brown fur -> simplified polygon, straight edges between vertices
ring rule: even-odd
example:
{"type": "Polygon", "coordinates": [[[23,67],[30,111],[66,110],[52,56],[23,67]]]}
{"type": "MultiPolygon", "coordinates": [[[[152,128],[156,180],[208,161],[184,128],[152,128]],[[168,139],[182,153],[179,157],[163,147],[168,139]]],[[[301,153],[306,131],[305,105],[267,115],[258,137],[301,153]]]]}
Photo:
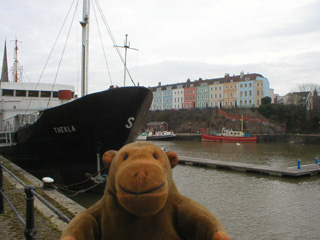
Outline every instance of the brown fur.
{"type": "Polygon", "coordinates": [[[178,156],[172,151],[164,152],[158,147],[150,143],[137,142],[125,146],[117,152],[115,151],[109,151],[104,154],[103,159],[104,164],[111,165],[104,195],[98,202],[88,209],[81,213],[72,220],[63,234],[62,240],[94,240],[98,239],[107,240],[168,240],[193,239],[222,240],[226,240],[230,239],[221,224],[214,215],[201,205],[182,195],[178,191],[172,177],[171,168],[175,167],[178,162],[178,156]]]}

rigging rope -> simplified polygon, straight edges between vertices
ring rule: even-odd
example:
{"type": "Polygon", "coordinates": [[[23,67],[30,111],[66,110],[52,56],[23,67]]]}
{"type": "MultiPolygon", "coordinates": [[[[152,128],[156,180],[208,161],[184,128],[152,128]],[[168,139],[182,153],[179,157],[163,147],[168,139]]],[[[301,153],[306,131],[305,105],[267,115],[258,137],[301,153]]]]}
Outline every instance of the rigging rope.
{"type": "Polygon", "coordinates": [[[102,38],[99,25],[98,22],[97,16],[94,5],[93,3],[93,8],[96,22],[98,30],[98,34],[99,32],[101,46],[103,50],[104,57],[108,72],[109,78],[111,84],[112,86],[112,80],[109,67],[107,59],[105,52],[104,46],[102,40],[102,38]]]}
{"type": "MultiPolygon", "coordinates": [[[[99,3],[98,0],[95,0],[96,5],[98,9],[102,19],[108,32],[111,39],[115,47],[117,45],[116,41],[111,31],[111,29],[108,24],[106,19],[103,13],[99,3]]],[[[120,50],[117,47],[116,50],[123,64],[125,65],[125,61],[122,55],[121,54],[120,50]]],[[[134,86],[136,86],[130,73],[127,67],[125,68],[134,86]]]]}
{"type": "MultiPolygon", "coordinates": [[[[39,84],[43,74],[45,70],[51,56],[58,40],[63,28],[68,17],[73,5],[75,1],[76,0],[73,0],[69,9],[66,17],[64,21],[60,30],[56,39],[49,55],[43,69],[41,73],[35,89],[37,89],[37,88],[39,84]]],[[[25,115],[30,106],[31,102],[34,99],[32,98],[31,98],[26,109],[25,113],[25,115]]],[[[77,5],[79,1],[80,0],[77,0],[77,5]]]]}
{"type": "MultiPolygon", "coordinates": [[[[55,76],[54,83],[52,87],[52,91],[53,93],[54,86],[55,86],[58,75],[62,61],[66,47],[70,34],[71,30],[74,20],[76,13],[76,11],[78,6],[79,0],[78,0],[74,11],[71,23],[69,29],[66,39],[62,53],[58,66],[58,68],[55,76]]],[[[49,102],[50,104],[51,97],[50,97],[48,102],[47,107],[49,107],[49,102]]]]}

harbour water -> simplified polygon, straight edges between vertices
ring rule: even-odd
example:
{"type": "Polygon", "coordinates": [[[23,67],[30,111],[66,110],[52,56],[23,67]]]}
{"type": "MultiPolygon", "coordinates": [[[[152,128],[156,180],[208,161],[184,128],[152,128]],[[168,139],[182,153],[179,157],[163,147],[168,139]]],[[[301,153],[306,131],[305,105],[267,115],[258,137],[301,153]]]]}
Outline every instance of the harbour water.
{"type": "MultiPolygon", "coordinates": [[[[224,226],[232,239],[246,240],[255,239],[313,239],[320,239],[320,175],[301,178],[283,178],[257,174],[236,172],[184,165],[178,165],[173,171],[173,177],[180,192],[205,206],[217,216],[224,226]]],[[[178,141],[158,142],[154,141],[155,145],[165,146],[167,150],[173,150],[180,156],[204,158],[217,160],[241,162],[272,166],[287,167],[297,165],[297,159],[301,160],[302,164],[313,164],[316,157],[320,157],[320,149],[318,145],[302,145],[279,143],[255,143],[237,145],[233,143],[211,143],[196,141],[178,141]]],[[[87,195],[74,200],[87,207],[101,197],[96,195],[87,195]]]]}

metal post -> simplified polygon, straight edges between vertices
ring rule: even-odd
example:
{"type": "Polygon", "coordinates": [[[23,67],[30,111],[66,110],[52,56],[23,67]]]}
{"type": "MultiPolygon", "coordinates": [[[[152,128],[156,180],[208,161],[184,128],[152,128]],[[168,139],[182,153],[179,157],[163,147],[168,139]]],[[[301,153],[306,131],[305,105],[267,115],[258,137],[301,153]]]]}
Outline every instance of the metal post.
{"type": "Polygon", "coordinates": [[[35,187],[33,185],[29,185],[25,187],[26,199],[26,227],[24,233],[26,240],[31,240],[34,238],[31,236],[35,236],[36,235],[36,231],[34,221],[34,197],[32,191],[33,190],[35,190],[35,187]]]}
{"type": "Polygon", "coordinates": [[[316,156],[315,160],[315,164],[319,164],[318,158],[316,156]]]}
{"type": "Polygon", "coordinates": [[[4,192],[3,183],[3,164],[1,161],[0,166],[0,192],[1,190],[0,197],[0,214],[3,214],[4,212],[4,201],[2,193],[4,192]]]}
{"type": "Polygon", "coordinates": [[[298,166],[297,167],[299,171],[301,168],[301,162],[302,161],[298,160],[298,166]]]}

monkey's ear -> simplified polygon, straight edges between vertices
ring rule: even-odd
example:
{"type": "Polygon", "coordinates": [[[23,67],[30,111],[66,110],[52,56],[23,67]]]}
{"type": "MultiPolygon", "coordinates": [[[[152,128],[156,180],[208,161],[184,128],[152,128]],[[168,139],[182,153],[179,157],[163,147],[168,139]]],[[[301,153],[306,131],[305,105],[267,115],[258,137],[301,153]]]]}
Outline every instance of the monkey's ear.
{"type": "Polygon", "coordinates": [[[178,157],[176,153],[172,151],[168,151],[166,152],[165,152],[170,162],[170,163],[172,170],[178,163],[178,157]]]}
{"type": "Polygon", "coordinates": [[[110,168],[110,166],[114,157],[117,153],[117,151],[113,150],[108,150],[110,151],[106,151],[103,155],[102,158],[103,164],[109,168],[110,168]]]}

